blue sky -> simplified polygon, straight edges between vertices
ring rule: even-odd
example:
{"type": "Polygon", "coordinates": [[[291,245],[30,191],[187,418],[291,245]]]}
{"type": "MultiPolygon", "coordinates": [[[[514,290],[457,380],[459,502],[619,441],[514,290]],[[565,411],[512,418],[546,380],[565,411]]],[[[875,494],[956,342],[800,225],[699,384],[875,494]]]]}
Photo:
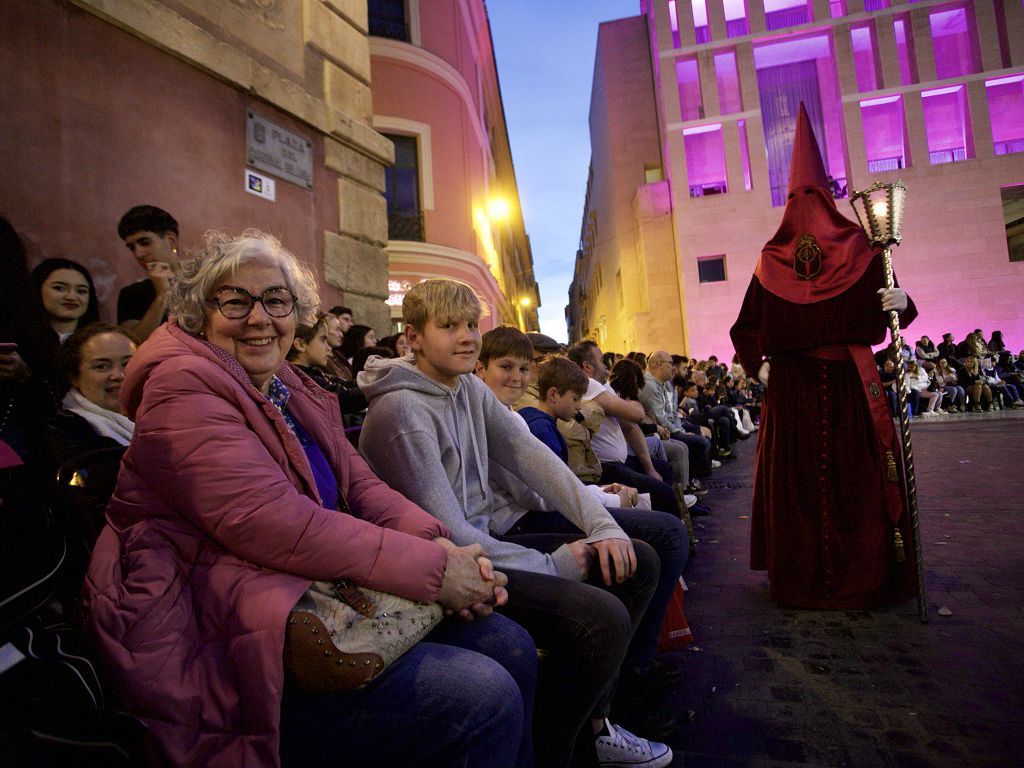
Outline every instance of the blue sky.
{"type": "Polygon", "coordinates": [[[541,291],[540,330],[563,342],[567,339],[564,315],[579,237],[590,155],[588,114],[598,26],[599,22],[639,15],[639,0],[491,0],[487,3],[507,123],[526,228],[531,240],[535,272],[541,291]]]}

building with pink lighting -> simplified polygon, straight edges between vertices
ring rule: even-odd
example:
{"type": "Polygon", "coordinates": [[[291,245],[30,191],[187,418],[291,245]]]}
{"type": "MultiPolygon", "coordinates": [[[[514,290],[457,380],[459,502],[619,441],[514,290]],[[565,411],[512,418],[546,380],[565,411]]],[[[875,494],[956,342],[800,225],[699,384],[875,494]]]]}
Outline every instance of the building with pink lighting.
{"type": "Polygon", "coordinates": [[[395,144],[395,165],[386,171],[389,277],[391,316],[396,330],[401,327],[401,304],[405,291],[420,280],[436,276],[452,277],[473,285],[489,307],[490,316],[481,323],[485,329],[503,323],[536,331],[539,294],[533,273],[530,245],[523,222],[484,0],[370,0],[369,17],[373,127],[395,144]]]}
{"type": "Polygon", "coordinates": [[[796,112],[801,101],[807,107],[840,210],[854,219],[847,195],[874,183],[903,179],[909,189],[903,243],[895,252],[897,274],[921,311],[908,336],[952,334],[959,340],[974,329],[1000,330],[1014,350],[1024,348],[1024,11],[1021,0],[957,0],[953,2],[865,0],[641,0],[641,15],[600,26],[590,116],[592,159],[579,252],[567,311],[570,339],[590,337],[613,350],[666,348],[700,357],[732,357],[728,329],[736,317],[762,245],[775,233],[784,206],[796,112]],[[668,226],[671,237],[656,236],[668,226]]]}

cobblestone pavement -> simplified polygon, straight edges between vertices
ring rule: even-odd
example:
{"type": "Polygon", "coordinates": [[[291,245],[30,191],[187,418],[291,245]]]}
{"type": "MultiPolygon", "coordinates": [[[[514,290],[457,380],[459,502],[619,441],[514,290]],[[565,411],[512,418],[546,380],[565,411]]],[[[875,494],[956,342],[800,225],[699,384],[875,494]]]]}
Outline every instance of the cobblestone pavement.
{"type": "Polygon", "coordinates": [[[779,608],[768,600],[767,575],[748,568],[754,439],[737,444],[738,458],[717,471],[711,482],[713,515],[698,519],[699,550],[687,571],[686,613],[696,640],[689,649],[667,656],[685,671],[672,703],[682,727],[668,740],[676,754],[673,766],[818,766],[864,768],[1024,767],[1024,418],[1022,411],[914,419],[913,433],[930,624],[919,624],[915,602],[884,611],[830,612],[779,608]]]}

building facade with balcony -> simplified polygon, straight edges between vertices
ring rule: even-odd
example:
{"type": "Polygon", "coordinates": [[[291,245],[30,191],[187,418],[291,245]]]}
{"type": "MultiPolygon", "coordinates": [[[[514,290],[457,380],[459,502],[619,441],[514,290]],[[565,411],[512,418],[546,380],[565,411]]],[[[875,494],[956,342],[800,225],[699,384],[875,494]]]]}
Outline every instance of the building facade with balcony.
{"type": "MultiPolygon", "coordinates": [[[[909,189],[903,243],[894,251],[897,274],[918,305],[920,315],[908,336],[952,334],[959,339],[974,328],[1001,329],[1011,345],[1024,346],[1024,243],[1024,8],[1021,3],[996,0],[893,2],[887,0],[642,0],[641,12],[649,33],[647,52],[655,85],[661,163],[669,185],[678,273],[682,350],[699,357],[732,355],[728,329],[735,318],[763,244],[776,232],[784,204],[795,118],[800,101],[807,107],[840,210],[853,219],[849,191],[902,178],[909,189]]],[[[672,282],[673,271],[654,272],[647,266],[648,284],[672,282]]],[[[635,124],[636,114],[619,114],[621,123],[635,124]]],[[[637,326],[648,308],[636,306],[637,326]]]]}
{"type": "Polygon", "coordinates": [[[210,228],[236,232],[252,226],[273,233],[319,276],[324,305],[345,302],[362,321],[382,331],[389,326],[384,170],[393,160],[393,145],[372,129],[370,106],[370,66],[366,0],[279,0],[207,2],[196,0],[6,0],[0,4],[0,55],[7,68],[0,85],[0,143],[5,149],[5,182],[0,187],[0,209],[26,244],[32,264],[47,257],[72,257],[92,271],[105,320],[113,320],[119,288],[144,276],[117,235],[117,221],[132,205],[152,204],[168,210],[179,221],[181,250],[187,254],[210,228]]]}
{"type": "Polygon", "coordinates": [[[539,294],[533,273],[531,251],[522,216],[484,0],[369,0],[369,21],[374,128],[394,143],[395,163],[386,173],[385,188],[388,228],[389,285],[392,322],[397,330],[401,325],[401,302],[406,290],[423,279],[442,275],[472,284],[486,303],[491,315],[481,323],[485,329],[502,323],[536,331],[539,294]]]}

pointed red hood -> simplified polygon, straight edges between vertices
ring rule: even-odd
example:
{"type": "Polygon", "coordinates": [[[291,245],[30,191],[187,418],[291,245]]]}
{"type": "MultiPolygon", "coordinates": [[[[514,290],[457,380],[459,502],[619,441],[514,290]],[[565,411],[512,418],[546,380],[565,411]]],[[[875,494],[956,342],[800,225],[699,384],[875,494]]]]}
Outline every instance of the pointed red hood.
{"type": "Polygon", "coordinates": [[[851,286],[860,278],[876,253],[862,228],[839,212],[829,190],[829,182],[806,110],[801,102],[795,133],[787,202],[782,221],[774,237],[765,245],[754,274],[765,289],[788,301],[801,304],[813,303],[835,297],[851,286]]]}

